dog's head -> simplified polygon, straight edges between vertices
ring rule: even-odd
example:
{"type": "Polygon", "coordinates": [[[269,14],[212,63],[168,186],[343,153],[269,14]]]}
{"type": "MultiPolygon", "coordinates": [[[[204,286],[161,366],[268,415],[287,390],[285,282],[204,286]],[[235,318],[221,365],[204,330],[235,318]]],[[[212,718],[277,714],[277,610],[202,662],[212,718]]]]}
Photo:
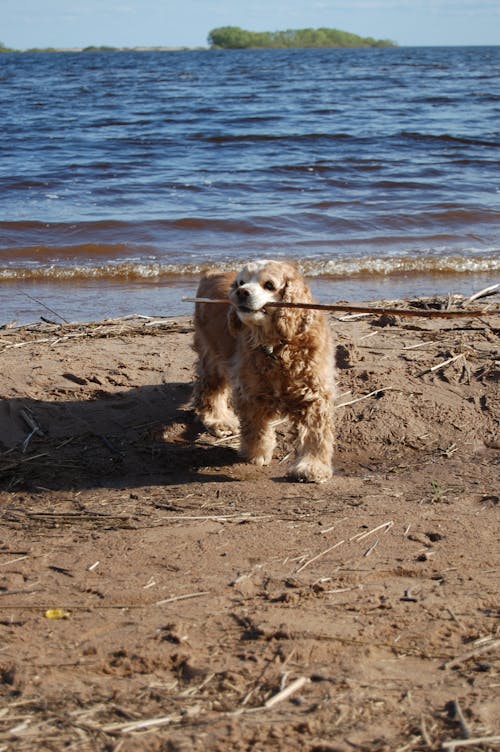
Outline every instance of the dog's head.
{"type": "Polygon", "coordinates": [[[234,331],[242,325],[253,328],[258,327],[270,334],[275,334],[282,339],[289,339],[301,331],[306,329],[314,314],[309,310],[266,307],[267,304],[274,302],[312,302],[312,297],[309,289],[295,264],[290,262],[271,260],[258,260],[247,264],[238,273],[231,287],[229,298],[234,307],[230,313],[230,322],[234,331]]]}

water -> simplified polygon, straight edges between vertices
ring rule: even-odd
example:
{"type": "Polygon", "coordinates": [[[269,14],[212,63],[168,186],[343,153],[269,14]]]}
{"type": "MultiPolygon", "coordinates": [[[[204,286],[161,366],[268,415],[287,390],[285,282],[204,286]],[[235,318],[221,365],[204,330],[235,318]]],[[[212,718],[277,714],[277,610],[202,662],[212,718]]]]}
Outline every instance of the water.
{"type": "Polygon", "coordinates": [[[43,303],[70,320],[85,320],[137,312],[160,316],[192,312],[180,297],[193,293],[202,268],[233,268],[255,256],[297,258],[320,301],[363,300],[448,292],[471,293],[498,280],[500,268],[500,47],[471,48],[410,48],[347,50],[274,50],[19,54],[0,54],[0,322],[15,319],[22,323],[48,314],[43,303]]]}

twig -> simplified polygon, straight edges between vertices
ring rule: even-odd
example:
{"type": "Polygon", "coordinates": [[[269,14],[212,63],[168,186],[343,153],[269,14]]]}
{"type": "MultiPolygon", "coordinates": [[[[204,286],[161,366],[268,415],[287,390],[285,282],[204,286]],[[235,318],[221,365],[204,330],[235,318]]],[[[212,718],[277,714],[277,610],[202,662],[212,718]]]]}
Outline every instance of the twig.
{"type": "Polygon", "coordinates": [[[397,389],[397,387],[393,387],[389,386],[389,387],[380,388],[360,397],[353,399],[353,400],[341,403],[334,406],[334,409],[337,409],[354,404],[358,402],[376,395],[382,392],[397,389]]]}
{"type": "Polygon", "coordinates": [[[25,560],[26,559],[30,556],[26,555],[13,559],[12,559],[6,562],[1,563],[0,566],[7,566],[17,562],[25,560]]]}
{"type": "Polygon", "coordinates": [[[26,297],[40,305],[47,310],[62,320],[64,323],[69,324],[70,322],[61,315],[51,308],[44,303],[25,292],[21,293],[26,296],[26,297]]]}
{"type": "Polygon", "coordinates": [[[50,342],[54,340],[51,338],[41,338],[43,339],[32,340],[28,340],[17,343],[5,345],[2,350],[3,352],[9,349],[17,349],[25,346],[38,344],[50,342]]]}
{"type": "Polygon", "coordinates": [[[28,462],[44,457],[48,456],[48,452],[46,452],[31,456],[21,460],[9,464],[2,467],[0,465],[0,472],[4,472],[11,469],[16,468],[24,463],[28,462]]]}
{"type": "Polygon", "coordinates": [[[464,305],[466,305],[478,299],[496,294],[500,289],[500,284],[496,284],[485,288],[469,297],[465,302],[464,305]]]}
{"type": "Polygon", "coordinates": [[[453,659],[443,664],[442,668],[446,669],[453,668],[459,665],[476,656],[494,649],[500,645],[500,639],[497,639],[490,642],[486,643],[479,647],[453,659]]]}
{"type": "Polygon", "coordinates": [[[439,363],[432,367],[418,373],[417,378],[424,375],[435,371],[445,367],[460,358],[464,358],[466,356],[462,353],[459,354],[439,363]]]}
{"type": "Polygon", "coordinates": [[[374,550],[377,546],[379,542],[379,539],[376,539],[374,543],[367,549],[363,555],[364,557],[368,557],[374,550]]]}
{"type": "Polygon", "coordinates": [[[29,410],[25,408],[20,410],[20,416],[26,423],[33,433],[37,433],[42,436],[44,436],[44,433],[35,419],[29,410]]]}
{"type": "Polygon", "coordinates": [[[456,698],[453,702],[454,711],[459,723],[464,740],[471,738],[471,733],[464,716],[458,700],[456,698]]]}
{"type": "Polygon", "coordinates": [[[202,591],[198,592],[175,596],[156,602],[155,605],[159,606],[174,602],[193,598],[208,595],[210,591],[202,591]]]}
{"type": "Polygon", "coordinates": [[[238,513],[240,514],[216,515],[207,515],[203,516],[195,515],[185,515],[161,517],[160,520],[167,522],[192,521],[211,521],[222,522],[238,520],[252,521],[250,520],[259,521],[273,517],[269,514],[265,515],[254,516],[249,513],[238,513]]]}
{"type": "Polygon", "coordinates": [[[299,677],[282,690],[267,700],[264,705],[264,708],[270,708],[286,699],[299,690],[310,681],[307,677],[299,677]]]}
{"type": "Polygon", "coordinates": [[[136,731],[149,728],[155,726],[162,726],[171,723],[176,720],[171,716],[162,716],[164,717],[159,717],[124,723],[114,723],[101,727],[101,730],[108,733],[117,732],[127,733],[132,731],[136,731]]]}
{"type": "Polygon", "coordinates": [[[348,540],[359,542],[373,533],[384,528],[387,529],[383,532],[387,532],[395,523],[391,520],[390,520],[368,531],[361,533],[357,533],[348,540]]]}
{"type": "Polygon", "coordinates": [[[421,734],[423,739],[425,743],[431,750],[433,749],[433,745],[432,740],[430,737],[426,724],[424,715],[422,715],[421,718],[421,734]]]}
{"type": "Polygon", "coordinates": [[[341,540],[318,554],[307,561],[301,566],[296,570],[297,575],[299,573],[311,564],[331,551],[338,547],[346,541],[341,540]]]}
{"type": "Polygon", "coordinates": [[[455,623],[463,630],[463,625],[458,618],[454,612],[450,607],[447,607],[446,609],[455,623]]]}
{"type": "Polygon", "coordinates": [[[31,413],[28,408],[24,408],[20,410],[20,416],[26,423],[31,430],[24,440],[22,444],[22,453],[24,454],[27,450],[30,442],[34,435],[36,434],[42,437],[46,436],[31,413]]]}
{"type": "Polygon", "coordinates": [[[341,522],[345,521],[349,518],[347,516],[336,521],[335,524],[323,530],[319,531],[319,534],[322,535],[326,534],[330,532],[336,528],[341,522]]]}
{"type": "MultiPolygon", "coordinates": [[[[386,314],[407,317],[442,318],[464,317],[468,316],[475,317],[479,317],[485,315],[491,315],[497,311],[476,310],[468,311],[462,310],[458,311],[440,310],[410,309],[386,308],[376,308],[368,306],[356,306],[336,304],[335,305],[314,303],[290,302],[268,302],[265,307],[310,309],[312,310],[335,311],[342,311],[352,313],[365,313],[375,315],[386,314]]],[[[218,304],[233,305],[228,299],[220,299],[181,297],[182,302],[218,304]]]]}
{"type": "Polygon", "coordinates": [[[408,345],[404,347],[403,348],[404,351],[411,350],[423,347],[432,345],[432,343],[426,342],[422,342],[417,344],[412,345],[408,345]]]}
{"type": "Polygon", "coordinates": [[[479,737],[466,739],[458,740],[447,741],[442,743],[442,750],[451,750],[452,752],[458,747],[475,746],[473,745],[500,744],[500,735],[495,736],[479,737]]]}

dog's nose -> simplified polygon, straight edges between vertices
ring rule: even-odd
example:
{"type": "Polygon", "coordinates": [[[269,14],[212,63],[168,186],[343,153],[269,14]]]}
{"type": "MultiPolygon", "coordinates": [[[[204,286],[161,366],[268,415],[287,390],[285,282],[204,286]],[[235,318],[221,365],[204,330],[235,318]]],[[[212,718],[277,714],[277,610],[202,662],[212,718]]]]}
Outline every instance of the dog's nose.
{"type": "Polygon", "coordinates": [[[243,301],[247,299],[250,295],[249,290],[241,287],[237,289],[237,297],[239,301],[243,301]]]}

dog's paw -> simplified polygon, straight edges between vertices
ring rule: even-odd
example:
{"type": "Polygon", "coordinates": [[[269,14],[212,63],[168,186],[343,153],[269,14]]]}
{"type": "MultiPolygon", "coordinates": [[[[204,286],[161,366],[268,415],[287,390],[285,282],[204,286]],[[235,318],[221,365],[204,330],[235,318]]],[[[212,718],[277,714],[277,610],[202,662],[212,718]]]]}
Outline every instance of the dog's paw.
{"type": "Polygon", "coordinates": [[[272,457],[264,454],[259,454],[251,457],[247,457],[247,461],[257,466],[261,467],[269,465],[271,461],[272,457]]]}
{"type": "Polygon", "coordinates": [[[224,438],[236,434],[238,431],[238,426],[235,422],[235,424],[223,422],[214,422],[206,426],[210,433],[219,438],[224,438]]]}
{"type": "Polygon", "coordinates": [[[259,467],[267,466],[271,463],[273,454],[273,447],[266,448],[256,447],[252,450],[242,447],[241,455],[246,461],[259,467]]]}
{"type": "Polygon", "coordinates": [[[323,483],[329,480],[333,475],[331,466],[321,462],[309,459],[300,459],[293,465],[291,467],[288,472],[289,477],[300,482],[323,483]]]}
{"type": "Polygon", "coordinates": [[[234,420],[230,415],[221,418],[210,414],[202,414],[198,416],[207,431],[214,436],[218,438],[224,438],[239,433],[239,423],[235,416],[234,420]]]}

